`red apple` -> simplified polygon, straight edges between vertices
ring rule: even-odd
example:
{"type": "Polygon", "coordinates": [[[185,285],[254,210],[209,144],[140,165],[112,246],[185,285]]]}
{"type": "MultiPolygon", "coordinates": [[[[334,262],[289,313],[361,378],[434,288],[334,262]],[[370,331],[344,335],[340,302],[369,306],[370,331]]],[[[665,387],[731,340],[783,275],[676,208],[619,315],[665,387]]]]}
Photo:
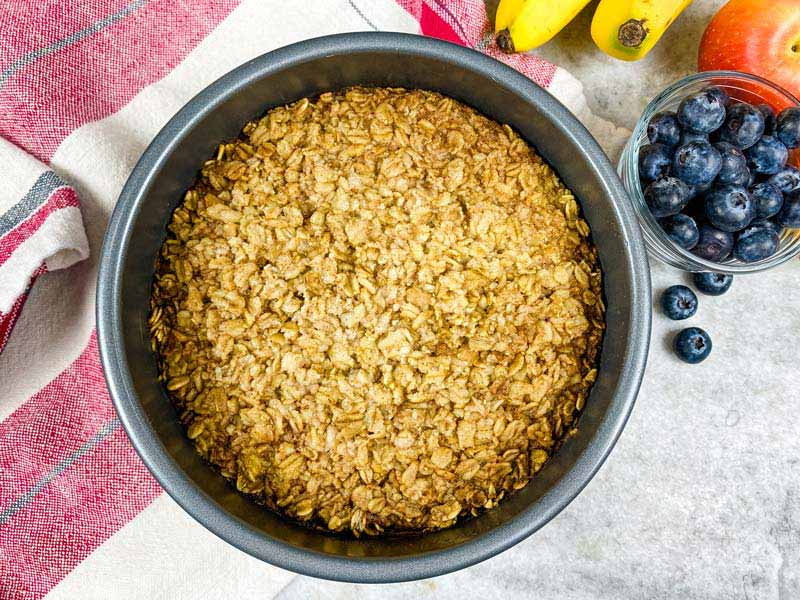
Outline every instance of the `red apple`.
{"type": "MultiPolygon", "coordinates": [[[[716,70],[736,70],[752,73],[779,85],[798,97],[800,93],[800,0],[730,0],[714,17],[705,31],[699,49],[698,67],[699,71],[716,70]]],[[[767,101],[779,109],[787,104],[768,94],[762,94],[762,90],[753,90],[755,94],[765,96],[761,101],[767,101]]]]}

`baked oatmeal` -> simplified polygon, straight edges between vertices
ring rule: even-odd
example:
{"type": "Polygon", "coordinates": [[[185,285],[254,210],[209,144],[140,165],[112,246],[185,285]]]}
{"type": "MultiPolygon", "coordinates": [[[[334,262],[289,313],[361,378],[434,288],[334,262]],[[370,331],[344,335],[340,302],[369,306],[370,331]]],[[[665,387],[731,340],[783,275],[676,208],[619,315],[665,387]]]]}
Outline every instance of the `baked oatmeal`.
{"type": "Polygon", "coordinates": [[[156,270],[150,326],[161,377],[198,452],[240,490],[289,517],[316,526],[355,534],[437,529],[496,505],[503,497],[525,486],[572,428],[593,383],[604,324],[600,263],[573,195],[550,168],[516,133],[450,98],[420,90],[354,88],[270,110],[263,118],[247,124],[239,140],[221,145],[173,215],[156,270]]]}

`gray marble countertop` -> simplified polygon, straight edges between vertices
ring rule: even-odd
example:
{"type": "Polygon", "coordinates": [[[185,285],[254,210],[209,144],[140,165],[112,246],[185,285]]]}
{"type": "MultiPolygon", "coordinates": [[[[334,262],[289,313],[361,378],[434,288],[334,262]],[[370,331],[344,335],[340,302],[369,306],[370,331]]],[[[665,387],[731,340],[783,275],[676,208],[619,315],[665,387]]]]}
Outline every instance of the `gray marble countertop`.
{"type": "MultiPolygon", "coordinates": [[[[516,547],[480,565],[436,579],[388,586],[358,586],[295,578],[278,597],[296,599],[535,598],[539,600],[661,599],[790,600],[800,598],[800,374],[797,349],[800,336],[800,260],[761,275],[736,278],[730,292],[721,298],[701,297],[698,314],[689,321],[711,332],[715,351],[702,365],[686,366],[673,357],[667,343],[671,333],[682,327],[655,313],[652,345],[645,380],[632,417],[611,457],[583,493],[544,529],[516,547]]],[[[649,100],[669,83],[695,70],[697,47],[705,25],[724,0],[700,0],[685,11],[646,59],[636,63],[619,62],[597,51],[588,34],[593,4],[539,53],[570,71],[583,83],[589,106],[597,115],[630,128],[649,100]]],[[[670,284],[686,282],[684,274],[652,262],[655,295],[670,284]]]]}

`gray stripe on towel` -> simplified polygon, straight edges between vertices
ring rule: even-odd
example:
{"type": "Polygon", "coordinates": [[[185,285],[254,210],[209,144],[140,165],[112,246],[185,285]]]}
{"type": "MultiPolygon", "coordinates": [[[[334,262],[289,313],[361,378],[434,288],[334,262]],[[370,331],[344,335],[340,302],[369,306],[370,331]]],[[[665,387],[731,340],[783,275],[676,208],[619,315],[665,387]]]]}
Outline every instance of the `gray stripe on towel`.
{"type": "Polygon", "coordinates": [[[71,34],[48,45],[29,52],[12,63],[0,73],[0,89],[6,83],[8,79],[21,69],[42,57],[67,47],[98,32],[119,21],[143,6],[148,0],[134,0],[130,4],[81,30],[71,34]]]}
{"type": "Polygon", "coordinates": [[[2,525],[28,504],[51,482],[70,466],[93,449],[109,436],[120,426],[119,418],[114,418],[71,454],[59,463],[40,479],[36,483],[30,490],[16,499],[4,510],[0,514],[0,525],[2,525]]]}
{"type": "Polygon", "coordinates": [[[0,238],[28,218],[41,206],[46,202],[54,190],[67,184],[52,171],[45,171],[36,181],[22,199],[0,216],[0,238]]]}

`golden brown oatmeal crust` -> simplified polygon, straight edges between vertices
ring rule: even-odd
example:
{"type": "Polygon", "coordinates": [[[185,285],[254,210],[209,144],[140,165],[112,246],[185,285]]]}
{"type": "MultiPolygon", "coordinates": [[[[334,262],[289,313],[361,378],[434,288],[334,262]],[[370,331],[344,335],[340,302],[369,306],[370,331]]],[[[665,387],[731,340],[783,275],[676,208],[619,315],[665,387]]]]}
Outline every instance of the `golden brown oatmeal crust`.
{"type": "Polygon", "coordinates": [[[604,327],[600,264],[574,197],[519,135],[453,100],[431,92],[356,88],[277,108],[245,127],[241,139],[221,146],[172,217],[157,269],[150,324],[161,376],[199,453],[240,489],[294,519],[338,531],[375,534],[390,530],[427,530],[451,526],[457,518],[494,506],[503,496],[526,485],[574,423],[596,376],[596,361],[604,327]]]}

